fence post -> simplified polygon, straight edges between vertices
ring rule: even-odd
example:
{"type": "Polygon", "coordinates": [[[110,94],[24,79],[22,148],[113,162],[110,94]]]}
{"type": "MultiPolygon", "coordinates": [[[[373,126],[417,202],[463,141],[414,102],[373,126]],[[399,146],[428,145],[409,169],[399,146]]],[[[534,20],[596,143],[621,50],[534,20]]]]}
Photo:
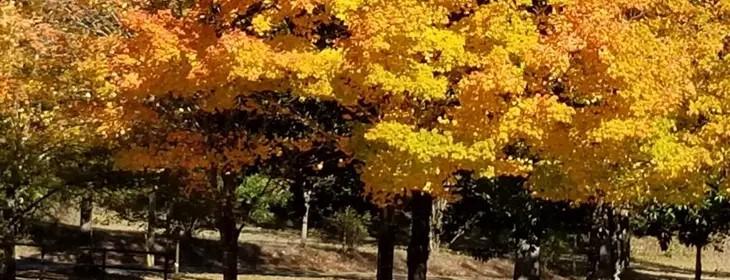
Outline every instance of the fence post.
{"type": "Polygon", "coordinates": [[[175,254],[174,273],[177,274],[180,272],[180,243],[179,238],[176,242],[175,254]]]}
{"type": "Polygon", "coordinates": [[[106,248],[102,248],[102,267],[101,271],[102,279],[106,279],[106,272],[107,252],[106,248]]]}
{"type": "Polygon", "coordinates": [[[45,250],[44,246],[41,245],[40,248],[41,261],[41,265],[40,280],[43,280],[45,277],[46,268],[45,257],[45,250]]]}
{"type": "Polygon", "coordinates": [[[577,268],[575,252],[577,250],[579,250],[578,243],[578,235],[573,235],[573,253],[574,251],[572,258],[571,256],[572,262],[572,273],[573,275],[577,274],[577,268]]]}
{"type": "Polygon", "coordinates": [[[163,274],[163,278],[164,280],[168,280],[169,268],[170,253],[166,253],[162,256],[164,256],[164,261],[163,274]]]}

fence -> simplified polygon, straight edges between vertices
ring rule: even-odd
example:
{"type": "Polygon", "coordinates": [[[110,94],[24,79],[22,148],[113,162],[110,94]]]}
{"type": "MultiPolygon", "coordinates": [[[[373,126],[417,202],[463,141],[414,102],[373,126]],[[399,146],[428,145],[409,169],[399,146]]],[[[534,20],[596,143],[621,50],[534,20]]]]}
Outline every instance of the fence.
{"type": "MultiPolygon", "coordinates": [[[[100,278],[105,280],[107,269],[114,269],[126,271],[133,271],[163,273],[163,280],[169,280],[171,275],[178,272],[179,264],[179,246],[176,246],[175,251],[154,251],[134,250],[109,248],[83,247],[78,249],[79,256],[86,252],[92,258],[90,263],[86,263],[76,264],[75,267],[82,268],[87,268],[98,269],[101,273],[100,278]],[[108,259],[110,253],[114,253],[130,255],[152,255],[156,257],[162,257],[162,267],[156,266],[148,267],[143,265],[121,264],[109,264],[108,259]],[[100,264],[97,264],[93,257],[97,255],[101,256],[100,264]]],[[[40,248],[40,258],[41,266],[40,279],[44,279],[47,271],[48,265],[46,262],[46,256],[50,251],[49,246],[32,243],[26,243],[16,242],[13,246],[20,246],[40,248]]]]}

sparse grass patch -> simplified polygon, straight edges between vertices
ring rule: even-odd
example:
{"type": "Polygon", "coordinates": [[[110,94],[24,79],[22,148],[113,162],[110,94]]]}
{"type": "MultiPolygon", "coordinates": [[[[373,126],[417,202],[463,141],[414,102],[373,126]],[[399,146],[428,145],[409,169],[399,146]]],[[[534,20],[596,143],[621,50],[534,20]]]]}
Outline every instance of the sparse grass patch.
{"type": "MultiPolygon", "coordinates": [[[[656,264],[664,266],[677,268],[690,271],[694,271],[695,259],[695,249],[692,247],[687,247],[680,244],[677,240],[673,240],[665,253],[661,251],[655,238],[648,237],[643,238],[632,238],[632,258],[635,265],[645,264],[646,265],[656,264]]],[[[715,273],[719,272],[726,273],[730,273],[730,242],[725,242],[719,247],[722,251],[715,250],[712,246],[707,246],[703,251],[702,260],[704,272],[715,273]]]]}

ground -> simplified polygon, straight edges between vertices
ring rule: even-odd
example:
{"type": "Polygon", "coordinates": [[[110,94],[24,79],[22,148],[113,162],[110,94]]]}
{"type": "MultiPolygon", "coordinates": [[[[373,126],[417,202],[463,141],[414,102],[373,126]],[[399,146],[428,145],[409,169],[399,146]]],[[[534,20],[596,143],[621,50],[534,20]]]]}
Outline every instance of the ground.
{"type": "MultiPolygon", "coordinates": [[[[241,279],[263,280],[298,279],[374,279],[377,255],[375,244],[370,243],[360,247],[356,252],[344,253],[338,245],[323,241],[315,231],[305,248],[301,246],[297,230],[272,230],[250,227],[245,229],[241,237],[241,279]]],[[[632,242],[632,268],[621,279],[673,280],[693,279],[694,249],[685,247],[674,242],[667,252],[661,252],[655,240],[648,238],[634,238],[632,242]]],[[[503,258],[498,258],[482,261],[444,249],[431,255],[429,266],[430,279],[512,279],[512,262],[503,258]]],[[[35,240],[28,240],[37,243],[43,241],[60,245],[46,251],[44,260],[58,269],[59,273],[54,274],[46,273],[45,279],[63,279],[63,268],[70,269],[80,253],[74,237],[78,236],[77,221],[62,218],[55,223],[43,223],[35,234],[35,240]]],[[[223,279],[218,273],[220,252],[216,248],[217,233],[210,231],[203,231],[186,244],[181,245],[181,272],[174,279],[194,280],[223,279]]],[[[143,226],[108,217],[96,223],[94,235],[96,246],[121,249],[141,250],[144,238],[143,226]]],[[[705,280],[730,279],[730,253],[720,252],[711,247],[703,252],[705,280]]],[[[18,247],[19,266],[25,270],[24,274],[35,280],[41,270],[39,248],[18,247]]],[[[582,279],[570,275],[579,275],[582,257],[567,255],[568,261],[554,266],[545,275],[544,279],[582,279]]],[[[143,255],[108,254],[108,264],[143,264],[143,255]]],[[[395,262],[395,279],[404,279],[406,254],[404,248],[397,248],[395,262]]],[[[162,279],[160,274],[130,274],[123,271],[109,271],[124,274],[106,278],[124,280],[162,279]]],[[[728,244],[719,244],[718,249],[728,248],[728,244]]],[[[163,262],[158,257],[158,265],[163,262]]]]}
{"type": "MultiPolygon", "coordinates": [[[[655,239],[651,238],[646,238],[636,239],[632,239],[632,254],[633,270],[642,274],[643,278],[636,279],[693,279],[695,260],[695,248],[689,248],[682,245],[676,240],[670,243],[669,249],[665,252],[661,251],[655,239]]],[[[704,249],[702,254],[703,274],[703,279],[730,279],[730,241],[725,243],[708,246],[704,249]]]]}
{"type": "MultiPolygon", "coordinates": [[[[241,238],[241,272],[247,274],[239,279],[373,279],[376,268],[377,253],[374,246],[369,244],[358,248],[356,252],[344,253],[338,245],[325,242],[314,236],[304,248],[300,245],[297,232],[286,230],[268,230],[257,228],[246,228],[241,238]]],[[[502,259],[493,259],[486,262],[445,250],[432,254],[429,270],[432,279],[511,279],[512,262],[502,259]]],[[[183,274],[178,275],[177,279],[223,279],[214,273],[220,265],[216,257],[207,257],[204,261],[200,257],[214,255],[216,234],[209,232],[202,232],[191,246],[183,246],[181,266],[183,274]]],[[[135,250],[142,249],[142,232],[137,233],[138,238],[131,236],[130,232],[121,232],[101,227],[97,229],[97,235],[105,234],[104,239],[116,238],[124,241],[119,244],[135,250]]],[[[395,276],[404,276],[406,255],[404,248],[397,248],[395,260],[395,276]]],[[[19,258],[38,259],[39,249],[19,246],[19,258]]],[[[141,255],[118,262],[131,263],[144,263],[141,255]]],[[[146,275],[141,279],[161,279],[156,276],[146,275]]],[[[115,244],[106,244],[110,247],[120,247],[115,244]]],[[[54,254],[48,254],[47,259],[53,258],[54,254]]],[[[60,257],[60,253],[54,257],[60,257]]]]}

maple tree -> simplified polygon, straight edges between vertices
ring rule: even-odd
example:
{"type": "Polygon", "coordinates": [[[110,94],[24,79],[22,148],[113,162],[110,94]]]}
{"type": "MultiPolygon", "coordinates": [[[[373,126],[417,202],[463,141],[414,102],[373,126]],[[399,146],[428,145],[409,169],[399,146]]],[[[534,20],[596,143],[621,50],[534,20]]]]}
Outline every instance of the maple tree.
{"type": "MultiPolygon", "coordinates": [[[[132,9],[121,15],[124,27],[131,35],[121,39],[111,58],[113,67],[121,74],[113,79],[120,90],[118,102],[124,111],[119,121],[125,124],[123,142],[130,145],[117,154],[117,167],[130,170],[174,170],[185,175],[188,191],[200,192],[216,203],[215,224],[220,233],[224,257],[224,279],[236,279],[238,262],[238,241],[241,230],[250,218],[237,199],[238,188],[248,176],[270,166],[274,173],[266,176],[282,176],[284,166],[276,164],[296,153],[306,151],[323,143],[338,143],[338,131],[331,131],[326,122],[320,122],[302,97],[328,96],[329,71],[338,65],[340,53],[330,50],[319,50],[306,39],[308,35],[297,36],[268,34],[263,30],[253,30],[250,15],[235,19],[230,16],[239,7],[227,2],[216,3],[203,1],[186,8],[183,14],[175,14],[169,9],[157,10],[132,9]]],[[[253,13],[263,12],[268,8],[261,4],[249,7],[253,13]]],[[[290,7],[292,15],[298,13],[303,7],[290,7]]]]}
{"type": "MultiPolygon", "coordinates": [[[[67,186],[84,184],[84,178],[71,178],[67,176],[81,159],[70,155],[78,155],[97,147],[103,147],[103,137],[98,137],[109,124],[106,117],[114,114],[115,110],[107,106],[108,97],[114,94],[112,85],[104,80],[102,74],[108,64],[97,55],[110,47],[88,26],[77,26],[73,28],[60,16],[54,13],[58,7],[41,2],[27,2],[5,1],[0,6],[0,96],[0,144],[1,148],[0,165],[3,171],[0,181],[0,224],[4,229],[0,236],[3,244],[3,279],[15,279],[14,244],[27,224],[27,220],[47,199],[70,190],[67,186]],[[83,117],[79,117],[78,112],[88,112],[83,117]]],[[[66,14],[67,16],[94,17],[89,14],[66,14]]],[[[85,11],[94,11],[93,7],[87,6],[85,11]]]]}
{"type": "Polygon", "coordinates": [[[295,1],[209,0],[201,1],[27,1],[2,3],[0,23],[0,95],[5,168],[3,222],[24,214],[17,197],[44,198],[47,177],[33,175],[49,166],[59,166],[61,150],[86,148],[117,136],[103,145],[122,146],[115,163],[122,169],[146,171],[171,170],[184,174],[190,191],[209,192],[220,204],[217,221],[227,252],[226,280],[235,277],[236,248],[241,225],[235,215],[236,191],[246,177],[266,167],[281,168],[287,157],[325,144],[346,150],[363,163],[360,175],[370,198],[384,206],[410,196],[414,224],[409,256],[409,279],[425,278],[428,255],[428,219],[432,198],[453,199],[454,171],[469,170],[482,177],[524,176],[533,195],[548,199],[597,204],[597,208],[655,201],[672,203],[697,202],[706,196],[708,177],[719,177],[721,191],[727,191],[728,112],[727,63],[728,1],[589,1],[367,0],[299,0],[295,1]],[[310,113],[325,103],[328,112],[310,113]],[[327,122],[346,123],[343,130],[327,122]],[[362,123],[350,131],[350,123],[362,123]]]}
{"type": "MultiPolygon", "coordinates": [[[[585,25],[584,45],[580,50],[579,60],[573,57],[567,73],[575,73],[562,76],[558,89],[561,95],[570,97],[569,101],[577,104],[571,127],[563,132],[563,142],[569,150],[547,149],[541,153],[542,161],[538,163],[531,177],[533,189],[540,195],[555,199],[562,199],[618,206],[656,200],[671,203],[699,202],[708,190],[708,179],[722,174],[722,150],[713,144],[716,139],[708,138],[708,132],[717,129],[713,123],[716,118],[702,109],[715,94],[708,90],[708,85],[719,82],[712,79],[706,66],[723,60],[725,39],[727,2],[721,1],[689,3],[678,1],[615,2],[608,5],[588,1],[574,7],[583,10],[573,16],[574,26],[585,25]]],[[[602,279],[615,272],[596,273],[594,279],[602,279]]],[[[580,37],[580,33],[573,33],[572,37],[580,37]]]]}
{"type": "MultiPolygon", "coordinates": [[[[656,199],[669,202],[697,201],[707,192],[706,175],[721,164],[725,149],[712,146],[722,141],[722,109],[717,106],[724,78],[708,78],[723,72],[705,67],[723,63],[727,2],[712,1],[689,4],[682,1],[559,1],[491,2],[475,7],[473,2],[464,1],[449,7],[458,7],[456,15],[440,9],[443,25],[426,24],[419,29],[408,25],[419,23],[412,16],[397,27],[377,34],[407,32],[413,30],[426,35],[404,37],[416,39],[411,43],[380,35],[371,40],[386,37],[378,46],[390,54],[390,43],[414,51],[409,54],[421,55],[416,44],[429,41],[429,35],[441,31],[453,36],[437,42],[448,45],[429,44],[438,54],[435,59],[426,51],[424,57],[397,56],[412,67],[430,67],[435,79],[433,91],[407,85],[406,100],[419,102],[422,107],[399,106],[364,134],[366,139],[383,145],[366,156],[372,164],[367,166],[363,179],[379,193],[396,194],[415,190],[449,196],[444,183],[456,169],[473,170],[487,177],[498,175],[529,175],[529,186],[537,196],[558,200],[618,205],[656,199]],[[428,108],[439,101],[451,101],[456,105],[428,108]]],[[[400,89],[384,82],[391,94],[400,89]]],[[[391,65],[401,61],[385,55],[391,65]]],[[[434,4],[427,8],[438,10],[443,7],[434,4]]],[[[398,10],[409,10],[405,2],[398,10]]],[[[419,12],[422,17],[433,16],[426,12],[419,12]]]]}
{"type": "Polygon", "coordinates": [[[703,171],[716,162],[696,129],[709,130],[715,123],[703,124],[694,106],[708,98],[698,85],[709,81],[699,74],[692,61],[720,61],[724,36],[714,21],[723,14],[724,3],[693,5],[662,1],[627,2],[581,1],[556,1],[542,4],[520,3],[516,5],[498,2],[481,5],[449,26],[462,43],[455,41],[453,48],[462,50],[456,61],[462,62],[442,77],[459,76],[458,80],[425,98],[433,104],[433,99],[454,100],[455,105],[445,107],[430,118],[418,118],[419,113],[404,112],[401,106],[364,134],[366,139],[383,144],[394,153],[372,155],[384,162],[397,162],[403,166],[371,165],[373,177],[364,176],[365,180],[384,180],[398,192],[405,186],[417,186],[436,194],[442,194],[442,183],[455,169],[472,169],[489,178],[499,174],[530,175],[530,183],[537,196],[581,202],[597,199],[621,203],[656,197],[669,201],[682,201],[703,195],[705,188],[703,171]],[[697,31],[688,28],[704,28],[708,41],[698,43],[686,39],[697,31]],[[662,21],[677,20],[673,17],[687,17],[704,21],[661,25],[662,21]],[[376,176],[393,172],[401,176],[376,176]],[[714,45],[714,50],[697,51],[714,45]],[[401,160],[414,157],[413,162],[401,160]]]}
{"type": "MultiPolygon", "coordinates": [[[[270,107],[283,93],[300,98],[334,102],[349,108],[366,125],[356,130],[348,149],[364,163],[361,177],[371,198],[385,205],[401,197],[413,196],[418,204],[429,204],[432,197],[451,199],[452,174],[458,170],[470,170],[486,178],[501,175],[526,176],[533,195],[555,200],[618,205],[655,199],[668,202],[698,200],[705,194],[707,172],[724,173],[726,112],[724,98],[725,17],[728,3],[724,1],[516,1],[370,1],[348,0],[249,1],[197,1],[179,11],[134,9],[123,14],[124,25],[130,33],[114,51],[114,68],[120,73],[115,79],[127,120],[158,137],[128,151],[119,164],[151,168],[175,167],[190,171],[191,181],[210,186],[233,185],[241,169],[276,156],[282,150],[311,145],[312,139],[294,140],[253,125],[258,114],[288,114],[286,107],[270,107]]],[[[428,249],[421,248],[411,253],[422,257],[409,263],[409,277],[424,278],[428,249]]],[[[414,235],[414,249],[425,237],[414,235]]],[[[311,122],[303,123],[315,131],[317,126],[311,122]]],[[[414,226],[414,233],[429,231],[414,226]]]]}

